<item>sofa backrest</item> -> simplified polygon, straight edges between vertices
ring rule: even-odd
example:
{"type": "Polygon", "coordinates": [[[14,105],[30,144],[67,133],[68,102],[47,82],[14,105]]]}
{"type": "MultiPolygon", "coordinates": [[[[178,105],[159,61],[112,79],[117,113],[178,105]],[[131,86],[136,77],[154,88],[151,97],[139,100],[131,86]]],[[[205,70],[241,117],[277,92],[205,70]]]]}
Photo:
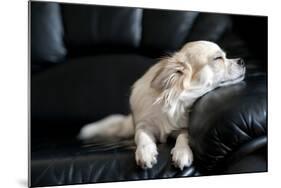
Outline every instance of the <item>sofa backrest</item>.
{"type": "Polygon", "coordinates": [[[31,54],[32,62],[50,62],[55,63],[61,61],[66,55],[71,56],[78,56],[82,54],[89,54],[113,52],[129,52],[134,51],[148,55],[158,57],[178,49],[186,42],[196,40],[204,40],[217,41],[231,25],[231,19],[227,15],[211,13],[201,13],[190,11],[160,10],[122,7],[71,4],[65,3],[37,2],[31,2],[31,54]]]}
{"type": "Polygon", "coordinates": [[[50,2],[46,3],[47,2],[31,2],[30,18],[31,18],[30,36],[31,42],[31,58],[32,62],[41,63],[53,63],[60,62],[66,55],[67,51],[63,40],[64,34],[64,30],[62,21],[61,16],[61,12],[59,4],[50,2]]]}

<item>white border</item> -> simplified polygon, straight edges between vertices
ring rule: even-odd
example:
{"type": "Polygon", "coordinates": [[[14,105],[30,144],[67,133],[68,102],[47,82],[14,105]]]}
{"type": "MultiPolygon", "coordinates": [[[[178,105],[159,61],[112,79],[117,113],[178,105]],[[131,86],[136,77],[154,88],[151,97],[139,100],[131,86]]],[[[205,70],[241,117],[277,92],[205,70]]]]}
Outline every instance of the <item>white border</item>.
{"type": "MultiPolygon", "coordinates": [[[[142,181],[115,183],[94,184],[74,186],[72,187],[88,187],[93,186],[103,188],[108,188],[113,186],[117,188],[136,187],[199,187],[226,187],[230,188],[235,187],[247,187],[262,188],[276,185],[280,185],[280,141],[281,127],[279,118],[281,112],[280,105],[280,78],[281,62],[279,62],[281,52],[280,41],[281,32],[280,25],[280,6],[277,1],[262,0],[258,1],[234,0],[214,0],[210,1],[192,0],[187,1],[177,0],[170,1],[164,0],[160,1],[146,0],[139,1],[135,0],[69,0],[65,1],[59,0],[61,2],[69,2],[140,7],[187,10],[193,10],[197,11],[247,14],[258,15],[269,15],[269,131],[269,173],[216,176],[159,180],[142,181]]],[[[28,2],[23,0],[13,1],[7,0],[0,3],[0,21],[1,25],[0,42],[1,47],[0,52],[0,72],[0,125],[1,129],[0,134],[1,153],[0,162],[0,187],[27,187],[27,181],[27,97],[27,24],[28,2]]]]}

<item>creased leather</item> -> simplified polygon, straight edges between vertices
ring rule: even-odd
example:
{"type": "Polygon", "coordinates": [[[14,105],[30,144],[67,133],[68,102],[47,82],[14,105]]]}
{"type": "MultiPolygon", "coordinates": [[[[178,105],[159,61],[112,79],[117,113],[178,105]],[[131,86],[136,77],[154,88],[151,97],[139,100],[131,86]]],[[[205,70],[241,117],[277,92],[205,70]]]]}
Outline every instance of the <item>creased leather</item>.
{"type": "Polygon", "coordinates": [[[185,177],[194,176],[196,171],[194,166],[186,168],[182,171],[180,171],[173,166],[171,160],[170,152],[174,144],[163,144],[159,145],[158,150],[159,154],[158,158],[158,162],[153,169],[145,170],[140,169],[136,164],[134,159],[135,145],[133,141],[121,141],[113,143],[107,143],[85,144],[69,141],[69,143],[63,144],[53,143],[48,142],[44,149],[44,153],[40,148],[33,148],[31,165],[32,171],[31,175],[32,179],[32,186],[44,186],[69,184],[92,183],[119,181],[140,180],[160,178],[185,177]]]}
{"type": "MultiPolygon", "coordinates": [[[[231,86],[219,88],[203,96],[194,106],[191,116],[191,121],[189,125],[190,142],[196,157],[197,165],[206,171],[211,171],[221,167],[230,154],[236,151],[246,143],[258,141],[260,137],[267,135],[267,86],[266,75],[263,73],[257,74],[257,72],[253,73],[250,71],[244,82],[231,86]]],[[[255,147],[254,143],[253,146],[248,148],[249,152],[255,147]]]]}
{"type": "MultiPolygon", "coordinates": [[[[248,44],[246,40],[234,31],[247,31],[251,24],[242,24],[245,28],[232,24],[232,18],[239,22],[240,16],[208,13],[144,9],[134,8],[69,4],[60,4],[44,2],[37,3],[55,7],[54,14],[44,17],[46,23],[61,20],[59,27],[54,27],[55,41],[51,36],[46,34],[39,29],[31,31],[33,43],[36,37],[44,39],[46,45],[32,45],[32,55],[38,55],[42,52],[45,58],[53,61],[40,65],[36,63],[35,58],[31,58],[31,139],[31,186],[59,185],[104,182],[179,177],[200,176],[210,174],[249,172],[249,170],[266,171],[267,161],[266,157],[267,133],[267,62],[253,55],[251,47],[257,43],[248,44]],[[178,48],[185,42],[203,39],[217,41],[230,56],[246,58],[247,76],[244,82],[224,88],[219,88],[207,94],[198,100],[193,107],[189,124],[190,142],[194,154],[195,160],[192,166],[181,171],[173,167],[170,154],[174,141],[159,145],[159,156],[157,165],[152,170],[141,170],[136,166],[134,158],[135,144],[131,141],[125,141],[106,143],[87,144],[78,142],[76,136],[82,126],[114,113],[129,113],[129,106],[128,101],[131,85],[152,65],[158,61],[160,57],[164,56],[178,48]],[[50,50],[48,44],[55,47],[50,50]]],[[[263,42],[267,38],[258,33],[251,33],[251,41],[259,41],[262,36],[263,42]]],[[[31,13],[31,20],[36,20],[33,16],[44,12],[31,13]]],[[[265,52],[261,57],[267,57],[265,52]]],[[[258,18],[254,19],[259,22],[258,18]]]]}

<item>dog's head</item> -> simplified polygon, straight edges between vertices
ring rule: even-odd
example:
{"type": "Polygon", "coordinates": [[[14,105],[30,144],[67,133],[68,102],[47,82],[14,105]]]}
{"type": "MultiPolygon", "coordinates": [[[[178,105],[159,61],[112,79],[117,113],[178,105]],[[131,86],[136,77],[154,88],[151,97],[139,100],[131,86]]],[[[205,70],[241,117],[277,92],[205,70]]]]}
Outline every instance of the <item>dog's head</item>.
{"type": "Polygon", "coordinates": [[[151,82],[151,87],[158,90],[162,93],[161,98],[168,100],[171,98],[175,97],[184,91],[202,91],[197,93],[201,95],[217,87],[229,85],[236,83],[244,79],[245,72],[245,68],[243,60],[239,58],[235,59],[228,59],[225,52],[216,44],[208,41],[197,41],[188,43],[179,51],[174,54],[170,57],[163,59],[160,63],[159,68],[151,82]]]}

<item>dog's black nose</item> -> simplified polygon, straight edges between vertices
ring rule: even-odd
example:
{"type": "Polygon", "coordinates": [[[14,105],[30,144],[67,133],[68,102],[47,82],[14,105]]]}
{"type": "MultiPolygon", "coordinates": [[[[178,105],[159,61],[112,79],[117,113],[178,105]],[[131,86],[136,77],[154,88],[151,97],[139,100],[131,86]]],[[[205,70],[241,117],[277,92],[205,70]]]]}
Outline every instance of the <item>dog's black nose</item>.
{"type": "Polygon", "coordinates": [[[237,62],[238,65],[243,66],[245,65],[244,60],[241,58],[239,58],[237,62]]]}

